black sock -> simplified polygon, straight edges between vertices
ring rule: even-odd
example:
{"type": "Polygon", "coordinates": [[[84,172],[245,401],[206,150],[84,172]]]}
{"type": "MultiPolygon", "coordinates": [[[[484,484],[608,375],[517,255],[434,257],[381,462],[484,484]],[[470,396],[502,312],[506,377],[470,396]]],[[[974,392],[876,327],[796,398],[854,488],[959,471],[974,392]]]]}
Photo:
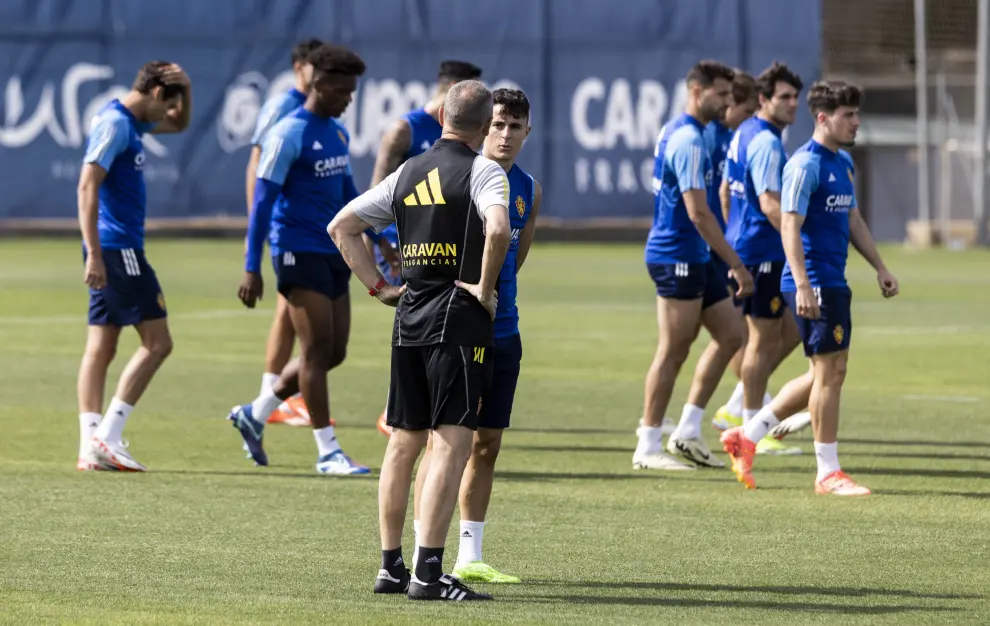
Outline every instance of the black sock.
{"type": "Polygon", "coordinates": [[[443,547],[435,548],[428,548],[420,546],[419,548],[418,561],[415,565],[416,578],[423,583],[432,583],[436,582],[441,578],[443,571],[443,547]]]}
{"type": "Polygon", "coordinates": [[[402,555],[402,551],[401,547],[391,550],[382,550],[382,564],[381,568],[387,570],[392,577],[399,578],[404,572],[404,561],[402,555]]]}

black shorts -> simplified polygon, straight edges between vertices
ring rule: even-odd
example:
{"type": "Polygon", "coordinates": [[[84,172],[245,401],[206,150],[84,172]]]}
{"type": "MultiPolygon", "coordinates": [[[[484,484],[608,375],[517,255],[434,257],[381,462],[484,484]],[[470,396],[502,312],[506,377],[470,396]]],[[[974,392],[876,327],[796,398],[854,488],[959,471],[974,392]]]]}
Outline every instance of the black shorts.
{"type": "Polygon", "coordinates": [[[492,371],[490,384],[484,398],[478,424],[479,428],[504,429],[509,427],[514,398],[521,367],[522,351],[521,337],[518,333],[508,337],[496,338],[491,349],[490,366],[492,371]]]}
{"type": "Polygon", "coordinates": [[[408,347],[392,347],[391,377],[386,412],[386,421],[389,426],[405,430],[418,431],[436,428],[443,425],[459,425],[473,430],[477,429],[484,395],[489,386],[491,370],[487,363],[491,348],[481,347],[466,347],[448,344],[436,344],[428,346],[408,347]]]}
{"type": "Polygon", "coordinates": [[[648,270],[656,286],[656,292],[659,297],[668,299],[687,300],[702,299],[702,309],[705,309],[729,297],[726,280],[720,273],[719,267],[715,261],[710,260],[705,263],[647,264],[648,270]]]}
{"type": "Polygon", "coordinates": [[[785,262],[765,262],[747,267],[753,278],[754,286],[753,294],[742,299],[742,306],[744,315],[759,319],[778,319],[784,314],[786,303],[781,292],[781,279],[785,262]]]}
{"type": "MultiPolygon", "coordinates": [[[[164,297],[155,272],[146,259],[143,250],[130,248],[117,250],[103,249],[103,259],[107,275],[106,287],[99,290],[89,288],[88,324],[94,326],[102,326],[107,325],[119,327],[133,326],[145,321],[163,318],[167,315],[164,297]]],[[[84,261],[87,256],[84,250],[84,261]]]]}
{"type": "Polygon", "coordinates": [[[327,254],[307,252],[290,252],[286,251],[273,256],[273,265],[277,280],[278,293],[288,298],[293,288],[299,288],[323,294],[333,301],[348,295],[351,270],[340,254],[327,254]]]}
{"type": "Polygon", "coordinates": [[[816,288],[814,292],[818,299],[820,310],[820,317],[817,321],[797,316],[796,292],[786,292],[782,294],[792,311],[800,332],[806,357],[848,350],[850,345],[852,325],[851,316],[851,290],[846,287],[837,288],[816,288]]]}

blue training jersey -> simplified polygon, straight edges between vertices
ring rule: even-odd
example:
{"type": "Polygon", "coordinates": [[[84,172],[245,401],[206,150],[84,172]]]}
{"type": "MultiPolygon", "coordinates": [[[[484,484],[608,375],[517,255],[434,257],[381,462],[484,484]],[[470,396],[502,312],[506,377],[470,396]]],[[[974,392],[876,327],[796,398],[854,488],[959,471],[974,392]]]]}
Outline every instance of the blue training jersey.
{"type": "Polygon", "coordinates": [[[733,131],[714,119],[705,127],[704,136],[712,163],[713,173],[713,181],[708,190],[708,204],[719,223],[724,234],[726,230],[726,224],[722,209],[719,192],[726,169],[726,158],[733,135],[733,131]]]}
{"type": "Polygon", "coordinates": [[[519,316],[516,302],[517,292],[517,262],[520,236],[528,221],[533,207],[536,186],[533,178],[518,166],[514,164],[508,173],[510,206],[509,213],[511,228],[511,239],[499,277],[498,301],[494,323],[494,338],[499,339],[512,336],[519,333],[519,316]]]}
{"type": "Polygon", "coordinates": [[[141,136],[153,128],[153,124],[139,122],[130,111],[119,100],[114,99],[100,109],[94,117],[88,138],[83,163],[94,163],[108,172],[99,190],[98,230],[101,247],[108,249],[143,249],[146,217],[146,189],[143,171],[145,156],[141,136]]]}
{"type": "Polygon", "coordinates": [[[728,155],[726,172],[729,177],[731,200],[727,239],[745,265],[754,265],[766,262],[781,262],[786,260],[780,234],[762,211],[759,196],[768,192],[781,193],[782,177],[786,156],[781,139],[781,130],[771,123],[756,116],[743,122],[733,136],[728,155]]]}
{"type": "Polygon", "coordinates": [[[268,99],[261,107],[251,141],[251,145],[261,146],[266,134],[280,121],[290,113],[304,104],[307,95],[293,88],[283,93],[276,95],[268,99]]]}
{"type": "MultiPolygon", "coordinates": [[[[794,154],[784,169],[781,212],[797,212],[806,217],[800,230],[809,282],[813,288],[847,288],[845,273],[849,244],[849,212],[857,207],[854,185],[855,171],[852,159],[843,149],[835,153],[812,139],[794,154]]],[[[781,281],[781,291],[797,291],[789,265],[785,265],[781,281]]]]}
{"type": "Polygon", "coordinates": [[[358,195],[351,171],[348,148],[349,136],[343,125],[331,118],[322,118],[303,108],[297,108],[273,127],[263,140],[262,153],[257,172],[258,181],[248,234],[247,271],[259,271],[267,224],[271,224],[271,253],[275,255],[286,251],[334,254],[340,253],[326,232],[327,225],[346,204],[358,195]]]}
{"type": "Polygon", "coordinates": [[[647,264],[706,263],[710,257],[709,248],[689,217],[682,194],[692,189],[707,192],[712,182],[713,173],[711,161],[703,135],[704,128],[698,120],[685,113],[670,122],[661,129],[654,152],[655,160],[653,183],[654,201],[654,218],[646,246],[645,256],[647,264]]]}

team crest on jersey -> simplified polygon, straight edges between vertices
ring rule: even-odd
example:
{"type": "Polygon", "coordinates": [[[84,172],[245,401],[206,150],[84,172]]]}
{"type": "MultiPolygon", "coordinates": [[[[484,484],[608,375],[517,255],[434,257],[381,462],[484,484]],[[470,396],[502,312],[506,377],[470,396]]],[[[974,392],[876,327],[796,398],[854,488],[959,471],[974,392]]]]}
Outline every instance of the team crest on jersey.
{"type": "Polygon", "coordinates": [[[837,324],[833,330],[833,337],[836,343],[841,345],[843,341],[844,337],[844,330],[841,325],[837,324]]]}
{"type": "Polygon", "coordinates": [[[855,183],[853,170],[849,168],[847,168],[847,174],[849,179],[851,183],[855,183]]]}
{"type": "Polygon", "coordinates": [[[775,315],[780,309],[782,304],[780,296],[775,296],[770,300],[770,305],[771,313],[775,315]]]}
{"type": "Polygon", "coordinates": [[[515,206],[518,214],[521,219],[524,216],[526,208],[525,201],[521,195],[517,195],[515,202],[515,206]]]}
{"type": "Polygon", "coordinates": [[[347,147],[348,143],[347,139],[342,130],[338,129],[337,132],[338,136],[343,144],[347,147]]]}
{"type": "Polygon", "coordinates": [[[159,292],[157,299],[157,303],[159,307],[163,312],[166,311],[166,304],[164,296],[162,292],[159,292]]]}

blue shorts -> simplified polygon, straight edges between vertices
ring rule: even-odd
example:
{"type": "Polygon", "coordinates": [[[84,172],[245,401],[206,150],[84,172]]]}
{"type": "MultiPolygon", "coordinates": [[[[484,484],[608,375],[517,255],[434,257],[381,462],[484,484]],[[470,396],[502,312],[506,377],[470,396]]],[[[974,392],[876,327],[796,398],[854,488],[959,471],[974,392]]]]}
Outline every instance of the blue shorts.
{"type": "Polygon", "coordinates": [[[816,321],[797,316],[796,292],[783,292],[783,297],[795,317],[801,336],[806,356],[832,353],[849,349],[851,337],[851,290],[844,288],[816,288],[815,292],[818,297],[821,316],[816,321]]]}
{"type": "Polygon", "coordinates": [[[747,267],[753,278],[754,286],[753,294],[742,299],[742,306],[744,315],[755,318],[768,319],[778,319],[783,315],[786,304],[781,293],[781,278],[785,262],[765,262],[747,267]]]}
{"type": "Polygon", "coordinates": [[[659,297],[668,299],[687,300],[702,299],[702,309],[705,309],[729,297],[726,281],[717,263],[711,260],[704,263],[647,264],[647,268],[656,286],[656,292],[659,297]]]}
{"type": "Polygon", "coordinates": [[[478,428],[504,429],[509,427],[515,391],[521,368],[522,350],[521,335],[515,334],[508,337],[495,338],[490,357],[491,379],[489,387],[483,398],[478,424],[478,428]]]}
{"type": "Polygon", "coordinates": [[[279,293],[287,298],[294,287],[326,295],[332,301],[348,295],[351,270],[340,254],[327,254],[307,252],[283,252],[273,256],[274,269],[277,279],[277,288],[279,293]]]}
{"type": "MultiPolygon", "coordinates": [[[[94,326],[112,326],[123,327],[136,325],[142,322],[167,317],[164,297],[155,273],[146,258],[143,250],[130,248],[118,250],[103,249],[103,258],[107,274],[107,284],[102,290],[90,289],[88,324],[94,326]]],[[[83,257],[85,262],[86,254],[84,249],[83,257]]]]}

